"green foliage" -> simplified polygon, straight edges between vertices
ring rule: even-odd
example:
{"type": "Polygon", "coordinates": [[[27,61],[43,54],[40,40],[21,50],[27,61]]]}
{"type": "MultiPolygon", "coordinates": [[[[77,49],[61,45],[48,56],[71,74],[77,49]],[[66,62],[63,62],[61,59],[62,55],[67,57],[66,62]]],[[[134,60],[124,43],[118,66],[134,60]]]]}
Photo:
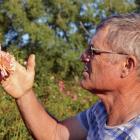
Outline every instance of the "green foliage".
{"type": "Polygon", "coordinates": [[[5,0],[0,5],[0,28],[1,34],[0,40],[4,39],[4,33],[8,31],[12,27],[18,34],[18,38],[14,43],[10,45],[10,47],[15,46],[20,46],[21,36],[26,33],[28,33],[30,37],[30,41],[28,45],[23,49],[19,49],[14,53],[21,53],[17,51],[25,51],[26,49],[27,54],[34,53],[37,55],[37,61],[39,68],[43,65],[46,66],[44,70],[50,73],[54,73],[59,75],[64,78],[74,78],[75,75],[79,76],[81,72],[80,62],[77,61],[82,51],[86,46],[87,42],[92,34],[90,31],[95,28],[102,18],[103,12],[107,15],[116,12],[120,13],[125,12],[132,10],[133,5],[127,2],[127,0],[105,0],[107,1],[85,0],[82,1],[78,0],[43,0],[30,0],[26,1],[16,0],[5,0]],[[97,5],[98,6],[92,6],[93,3],[97,5]],[[44,60],[46,61],[39,61],[44,60]]]}
{"type": "MultiPolygon", "coordinates": [[[[42,83],[35,82],[34,87],[37,94],[36,95],[43,105],[47,110],[51,114],[60,120],[62,120],[66,118],[74,115],[81,111],[82,111],[92,105],[97,99],[97,97],[94,97],[85,91],[82,91],[78,84],[67,82],[65,84],[65,88],[63,92],[60,92],[58,84],[59,80],[54,76],[47,76],[48,81],[44,81],[44,75],[42,79],[42,83]]],[[[6,95],[2,89],[0,89],[1,94],[0,95],[0,139],[3,140],[28,140],[32,139],[28,133],[22,121],[14,100],[10,97],[6,95]]]]}
{"type": "MultiPolygon", "coordinates": [[[[92,105],[97,99],[97,98],[82,90],[79,86],[78,82],[80,78],[81,72],[83,67],[79,60],[80,60],[80,55],[85,47],[87,47],[87,43],[92,35],[95,28],[98,23],[105,17],[115,13],[124,13],[129,12],[135,10],[136,6],[133,2],[129,2],[126,0],[54,0],[4,0],[0,5],[0,42],[4,41],[5,37],[5,33],[11,28],[15,30],[18,34],[17,40],[13,42],[6,48],[10,53],[14,54],[15,57],[22,65],[28,56],[32,53],[36,54],[36,74],[34,86],[35,91],[37,96],[47,110],[57,118],[61,120],[74,115],[92,105]],[[24,47],[20,47],[21,36],[26,33],[28,33],[30,37],[29,43],[24,47]],[[65,88],[63,92],[60,91],[58,84],[60,80],[64,80],[65,88]]],[[[0,140],[28,140],[32,139],[29,135],[21,119],[20,115],[14,102],[12,98],[6,95],[4,91],[0,88],[0,140]]],[[[136,0],[137,7],[137,11],[139,11],[139,1],[136,0]]]]}
{"type": "Polygon", "coordinates": [[[18,111],[17,110],[16,105],[14,101],[11,97],[7,96],[1,88],[0,91],[1,92],[0,99],[0,139],[3,140],[23,140],[31,138],[28,134],[28,133],[22,121],[18,111]]]}
{"type": "Polygon", "coordinates": [[[140,1],[139,0],[135,0],[136,6],[136,12],[139,13],[140,13],[140,1]]]}
{"type": "Polygon", "coordinates": [[[105,6],[110,13],[118,12],[119,13],[127,13],[132,11],[133,9],[134,11],[135,6],[134,2],[131,1],[131,2],[127,0],[105,0],[105,6]]]}

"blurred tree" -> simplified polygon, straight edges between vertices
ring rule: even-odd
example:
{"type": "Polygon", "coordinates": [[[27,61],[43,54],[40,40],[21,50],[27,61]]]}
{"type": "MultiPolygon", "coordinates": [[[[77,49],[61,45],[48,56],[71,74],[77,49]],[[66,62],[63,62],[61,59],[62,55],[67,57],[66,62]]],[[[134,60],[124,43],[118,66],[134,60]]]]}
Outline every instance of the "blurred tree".
{"type": "Polygon", "coordinates": [[[140,0],[135,0],[136,8],[137,8],[136,11],[138,13],[140,13],[140,0]]]}
{"type": "Polygon", "coordinates": [[[106,10],[107,11],[111,14],[114,13],[112,14],[119,13],[127,13],[132,11],[135,7],[134,1],[132,0],[116,0],[118,1],[114,0],[105,0],[105,4],[106,10]]]}
{"type": "Polygon", "coordinates": [[[52,73],[57,74],[64,78],[68,78],[78,76],[80,72],[81,68],[79,61],[79,56],[83,49],[87,44],[87,42],[94,33],[96,25],[100,22],[101,19],[105,18],[109,15],[117,13],[122,13],[127,12],[132,10],[133,4],[126,0],[81,0],[32,0],[3,0],[0,4],[0,30],[1,34],[0,39],[4,41],[4,46],[8,47],[9,51],[12,51],[18,59],[22,59],[26,57],[30,52],[36,53],[37,59],[37,71],[39,78],[43,74],[52,73]]]}

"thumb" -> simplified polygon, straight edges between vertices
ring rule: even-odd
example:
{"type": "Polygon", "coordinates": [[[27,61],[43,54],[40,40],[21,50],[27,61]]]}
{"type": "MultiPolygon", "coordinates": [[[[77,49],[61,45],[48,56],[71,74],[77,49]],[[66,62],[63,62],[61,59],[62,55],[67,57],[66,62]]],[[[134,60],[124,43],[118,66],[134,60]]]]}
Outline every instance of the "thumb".
{"type": "Polygon", "coordinates": [[[28,59],[27,64],[27,70],[31,72],[34,71],[35,67],[35,55],[33,54],[31,54],[28,59]]]}

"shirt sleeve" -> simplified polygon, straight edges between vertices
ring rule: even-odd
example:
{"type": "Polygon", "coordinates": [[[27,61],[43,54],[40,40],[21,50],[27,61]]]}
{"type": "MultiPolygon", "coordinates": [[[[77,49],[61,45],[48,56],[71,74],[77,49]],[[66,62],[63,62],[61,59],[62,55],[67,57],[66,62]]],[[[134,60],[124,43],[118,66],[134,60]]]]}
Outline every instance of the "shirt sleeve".
{"type": "Polygon", "coordinates": [[[82,112],[77,115],[77,119],[80,123],[83,128],[86,129],[87,132],[89,130],[89,126],[87,118],[87,110],[83,112],[82,112]]]}
{"type": "Polygon", "coordinates": [[[92,106],[88,109],[83,112],[79,113],[77,116],[77,118],[83,128],[84,127],[88,132],[91,127],[93,130],[93,126],[95,129],[98,123],[99,125],[101,116],[104,116],[104,112],[102,111],[104,111],[104,107],[102,103],[100,102],[102,101],[99,101],[97,102],[92,106]]]}
{"type": "Polygon", "coordinates": [[[88,109],[83,112],[79,113],[77,116],[77,118],[81,125],[83,127],[88,131],[89,131],[91,124],[92,119],[96,118],[95,117],[94,113],[93,113],[96,109],[99,103],[98,101],[97,103],[96,103],[88,109]]]}

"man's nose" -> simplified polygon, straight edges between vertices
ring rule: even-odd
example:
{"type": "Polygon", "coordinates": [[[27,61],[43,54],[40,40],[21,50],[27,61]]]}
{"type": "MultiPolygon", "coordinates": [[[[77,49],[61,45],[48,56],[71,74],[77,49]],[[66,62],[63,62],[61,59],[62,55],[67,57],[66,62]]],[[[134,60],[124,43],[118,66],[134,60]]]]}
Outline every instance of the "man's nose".
{"type": "Polygon", "coordinates": [[[90,56],[85,52],[83,52],[80,57],[80,60],[85,63],[90,61],[90,56]]]}

